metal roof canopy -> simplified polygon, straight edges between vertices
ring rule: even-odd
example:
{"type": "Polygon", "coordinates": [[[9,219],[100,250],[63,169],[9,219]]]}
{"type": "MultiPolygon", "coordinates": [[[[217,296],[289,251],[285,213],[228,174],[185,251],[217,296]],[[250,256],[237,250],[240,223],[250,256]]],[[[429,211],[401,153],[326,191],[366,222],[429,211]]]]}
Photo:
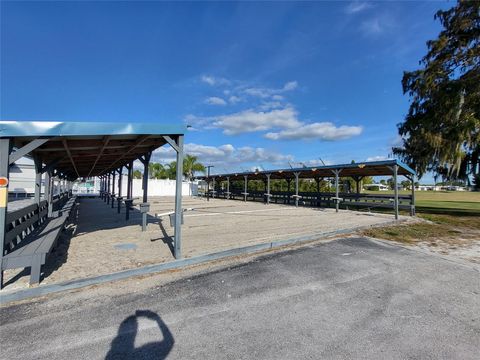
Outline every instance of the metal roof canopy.
{"type": "Polygon", "coordinates": [[[15,121],[0,121],[0,138],[9,138],[12,144],[17,150],[10,154],[9,162],[12,163],[21,157],[29,154],[70,180],[80,177],[100,176],[126,165],[130,162],[168,143],[175,148],[174,138],[185,135],[186,126],[171,126],[152,123],[118,123],[96,122],[55,122],[35,121],[31,122],[15,121]]]}
{"type": "MultiPolygon", "coordinates": [[[[271,179],[289,179],[295,177],[295,173],[299,173],[299,178],[317,178],[332,177],[335,171],[342,170],[339,174],[342,177],[386,176],[391,176],[393,166],[398,166],[398,175],[403,175],[407,177],[415,176],[417,174],[410,167],[396,159],[391,160],[334,165],[309,167],[283,169],[233,173],[210,175],[210,178],[214,178],[221,181],[227,179],[227,177],[231,180],[243,180],[246,175],[249,180],[264,180],[269,173],[271,179]]],[[[207,176],[196,177],[203,180],[208,178],[207,176]]]]}
{"type": "MultiPolygon", "coordinates": [[[[123,167],[127,167],[127,196],[131,197],[133,161],[139,159],[144,164],[143,183],[143,203],[139,205],[142,216],[142,231],[146,230],[147,216],[149,205],[147,201],[148,167],[152,151],[168,143],[175,150],[177,159],[174,221],[173,252],[176,259],[181,258],[182,171],[184,134],[187,127],[181,126],[168,126],[151,123],[144,124],[134,123],[74,122],[42,122],[0,121],[0,176],[8,184],[10,166],[22,157],[28,155],[32,155],[35,165],[35,190],[34,201],[39,212],[41,200],[42,174],[45,174],[44,196],[48,205],[47,218],[55,217],[53,210],[53,177],[61,178],[65,186],[65,180],[72,181],[80,177],[90,177],[97,176],[101,178],[103,190],[108,189],[108,196],[112,203],[117,200],[117,212],[120,213],[121,201],[121,184],[123,167]],[[120,175],[117,183],[115,180],[116,173],[120,175]]],[[[0,290],[3,285],[3,271],[7,269],[5,259],[6,246],[11,248],[11,241],[6,241],[7,229],[12,227],[12,222],[7,223],[8,189],[4,184],[0,189],[0,265],[0,290]]],[[[22,266],[26,265],[31,268],[31,283],[37,283],[40,279],[41,265],[40,256],[46,256],[40,252],[26,258],[24,263],[15,263],[22,266]]],[[[22,242],[31,234],[26,234],[10,251],[18,251],[28,242],[22,242]]],[[[124,199],[128,210],[132,204],[131,199],[124,199]]],[[[43,241],[41,236],[36,239],[28,239],[28,241],[43,241]]],[[[34,225],[36,220],[27,225],[34,225]]]]}

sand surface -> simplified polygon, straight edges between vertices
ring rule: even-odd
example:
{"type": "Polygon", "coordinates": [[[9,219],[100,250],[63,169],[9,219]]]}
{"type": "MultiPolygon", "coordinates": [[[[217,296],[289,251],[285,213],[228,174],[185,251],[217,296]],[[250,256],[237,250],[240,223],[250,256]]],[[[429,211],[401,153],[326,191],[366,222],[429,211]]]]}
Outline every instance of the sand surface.
{"type": "MultiPolygon", "coordinates": [[[[43,279],[40,285],[56,283],[114,272],[174,260],[171,250],[173,232],[168,215],[158,218],[154,215],[174,211],[174,197],[158,197],[149,199],[151,206],[149,214],[147,231],[142,233],[140,223],[141,215],[137,210],[133,211],[129,221],[125,221],[124,208],[120,214],[100,199],[81,199],[76,220],[65,230],[60,239],[58,248],[52,253],[43,268],[43,279]]],[[[309,235],[321,235],[338,230],[352,230],[360,226],[373,226],[385,224],[393,221],[393,215],[340,210],[339,214],[332,209],[323,209],[259,203],[217,199],[207,200],[189,197],[183,199],[183,208],[192,209],[185,213],[183,228],[182,251],[183,257],[190,257],[243,246],[309,235]]],[[[6,290],[28,287],[29,269],[6,270],[5,277],[6,290]]]]}

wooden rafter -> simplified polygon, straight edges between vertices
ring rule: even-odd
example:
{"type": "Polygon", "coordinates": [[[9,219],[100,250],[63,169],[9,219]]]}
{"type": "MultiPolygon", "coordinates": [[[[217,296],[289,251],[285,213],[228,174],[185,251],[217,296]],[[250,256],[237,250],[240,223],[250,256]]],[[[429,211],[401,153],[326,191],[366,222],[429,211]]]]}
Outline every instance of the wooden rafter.
{"type": "Polygon", "coordinates": [[[115,161],[106,169],[103,171],[105,172],[112,169],[115,169],[115,165],[117,164],[128,155],[132,152],[139,146],[142,144],[152,136],[150,135],[143,135],[138,137],[138,138],[133,145],[129,148],[115,161]]]}
{"type": "Polygon", "coordinates": [[[110,136],[106,136],[104,139],[103,145],[99,153],[87,176],[87,177],[91,177],[90,176],[98,162],[108,144],[110,140],[110,136]]]}
{"type": "Polygon", "coordinates": [[[76,172],[78,177],[80,177],[80,175],[78,171],[74,160],[72,156],[66,139],[63,139],[62,141],[65,149],[69,157],[73,167],[74,167],[75,171],[76,172]]]}

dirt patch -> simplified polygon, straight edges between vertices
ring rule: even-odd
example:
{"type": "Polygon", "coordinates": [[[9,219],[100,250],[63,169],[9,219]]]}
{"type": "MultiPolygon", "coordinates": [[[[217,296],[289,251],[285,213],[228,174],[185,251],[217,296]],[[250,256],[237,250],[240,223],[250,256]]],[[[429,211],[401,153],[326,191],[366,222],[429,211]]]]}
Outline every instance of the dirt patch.
{"type": "Polygon", "coordinates": [[[393,241],[420,248],[444,255],[453,256],[471,262],[480,264],[480,218],[472,216],[461,216],[443,215],[421,214],[416,222],[411,222],[393,226],[380,227],[369,229],[362,232],[362,235],[377,238],[393,241]]]}

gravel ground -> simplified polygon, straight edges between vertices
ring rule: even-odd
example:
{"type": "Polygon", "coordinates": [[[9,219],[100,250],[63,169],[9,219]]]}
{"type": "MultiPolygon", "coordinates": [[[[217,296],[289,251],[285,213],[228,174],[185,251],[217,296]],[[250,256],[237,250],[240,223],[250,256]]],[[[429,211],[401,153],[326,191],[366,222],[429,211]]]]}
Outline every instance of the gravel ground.
{"type": "MultiPolygon", "coordinates": [[[[51,284],[118,271],[174,260],[169,246],[174,229],[170,227],[168,215],[158,219],[153,215],[172,211],[174,207],[174,199],[170,197],[150,198],[151,208],[147,233],[142,233],[140,226],[140,213],[135,210],[127,223],[123,210],[120,215],[100,199],[81,199],[76,223],[63,234],[58,247],[43,268],[44,278],[41,284],[51,284]]],[[[212,199],[208,202],[202,199],[188,197],[183,199],[183,207],[193,209],[185,213],[185,223],[183,227],[182,253],[185,258],[215,252],[231,248],[309,235],[321,235],[332,231],[353,229],[360,226],[371,226],[380,225],[393,221],[392,215],[366,213],[342,210],[338,213],[331,209],[310,208],[271,204],[267,206],[261,203],[212,199]]],[[[5,271],[6,290],[10,290],[28,287],[29,270],[16,269],[5,271]]]]}

